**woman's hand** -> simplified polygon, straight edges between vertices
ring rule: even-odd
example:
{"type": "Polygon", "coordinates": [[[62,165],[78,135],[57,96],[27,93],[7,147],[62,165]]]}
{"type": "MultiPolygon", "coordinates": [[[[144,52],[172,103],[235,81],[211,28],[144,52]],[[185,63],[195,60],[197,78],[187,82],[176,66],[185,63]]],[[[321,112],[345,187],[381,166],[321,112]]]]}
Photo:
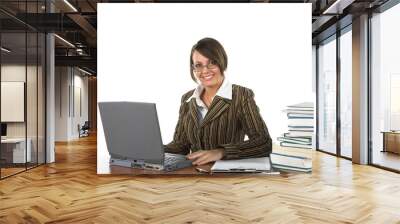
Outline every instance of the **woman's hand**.
{"type": "Polygon", "coordinates": [[[210,162],[216,161],[222,159],[223,155],[223,149],[216,149],[212,150],[203,150],[197,151],[186,156],[188,159],[193,161],[192,164],[195,165],[203,165],[210,162]]]}

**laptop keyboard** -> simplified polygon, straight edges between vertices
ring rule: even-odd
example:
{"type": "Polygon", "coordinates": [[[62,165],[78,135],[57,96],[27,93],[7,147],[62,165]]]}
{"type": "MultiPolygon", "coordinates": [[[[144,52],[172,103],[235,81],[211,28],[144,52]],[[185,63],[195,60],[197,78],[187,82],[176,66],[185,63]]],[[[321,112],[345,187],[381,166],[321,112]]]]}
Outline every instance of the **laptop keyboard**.
{"type": "Polygon", "coordinates": [[[164,164],[172,164],[182,161],[186,160],[185,157],[176,155],[166,154],[165,155],[164,160],[164,164]]]}
{"type": "Polygon", "coordinates": [[[174,170],[191,166],[192,161],[188,160],[185,156],[179,154],[175,154],[165,153],[164,162],[164,163],[166,170],[170,171],[174,170]]]}

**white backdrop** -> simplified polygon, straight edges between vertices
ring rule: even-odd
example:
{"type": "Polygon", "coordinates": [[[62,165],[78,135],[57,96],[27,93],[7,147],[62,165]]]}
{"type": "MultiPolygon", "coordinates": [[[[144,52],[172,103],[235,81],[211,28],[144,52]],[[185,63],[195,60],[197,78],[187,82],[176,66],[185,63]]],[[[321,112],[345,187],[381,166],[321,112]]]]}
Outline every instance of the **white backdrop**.
{"type": "MultiPolygon", "coordinates": [[[[159,4],[155,3],[133,4],[100,3],[98,7],[98,101],[127,101],[156,102],[164,145],[171,141],[177,120],[181,96],[187,91],[196,87],[196,83],[191,80],[189,70],[189,59],[191,47],[201,38],[210,37],[217,39],[224,47],[228,56],[228,68],[225,76],[233,83],[251,88],[255,94],[255,98],[272,137],[273,141],[287,129],[286,115],[282,111],[286,105],[307,101],[314,101],[312,90],[311,50],[311,4],[225,4],[159,4]]],[[[98,149],[106,147],[100,116],[98,113],[98,149]]]]}

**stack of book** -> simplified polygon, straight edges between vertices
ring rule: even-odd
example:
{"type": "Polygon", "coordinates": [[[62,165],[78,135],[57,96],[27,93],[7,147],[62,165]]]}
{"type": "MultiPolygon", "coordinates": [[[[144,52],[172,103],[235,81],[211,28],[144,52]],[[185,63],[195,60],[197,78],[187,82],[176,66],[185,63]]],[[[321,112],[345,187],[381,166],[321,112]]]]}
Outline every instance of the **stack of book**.
{"type": "Polygon", "coordinates": [[[273,169],[279,169],[292,171],[311,172],[312,170],[312,160],[309,158],[284,154],[278,153],[271,153],[270,156],[271,161],[273,169]]]}
{"type": "Polygon", "coordinates": [[[286,147],[291,147],[312,149],[312,144],[314,132],[314,107],[312,102],[305,102],[301,103],[287,106],[287,109],[283,111],[287,114],[288,120],[288,132],[284,133],[282,137],[278,137],[278,141],[280,141],[280,145],[286,147]]]}

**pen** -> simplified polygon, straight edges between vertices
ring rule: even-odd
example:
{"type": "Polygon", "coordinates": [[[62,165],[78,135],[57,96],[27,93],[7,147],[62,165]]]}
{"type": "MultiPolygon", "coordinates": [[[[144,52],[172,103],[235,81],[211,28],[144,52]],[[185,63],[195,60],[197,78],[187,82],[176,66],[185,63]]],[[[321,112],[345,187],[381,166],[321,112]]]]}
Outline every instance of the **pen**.
{"type": "Polygon", "coordinates": [[[237,172],[262,172],[255,169],[248,169],[234,168],[235,169],[231,169],[228,171],[237,172]]]}
{"type": "Polygon", "coordinates": [[[196,169],[198,172],[205,173],[209,173],[211,172],[204,169],[196,167],[196,169]]]}
{"type": "Polygon", "coordinates": [[[273,171],[271,172],[262,172],[262,174],[271,175],[280,175],[280,172],[278,171],[273,171]]]}

